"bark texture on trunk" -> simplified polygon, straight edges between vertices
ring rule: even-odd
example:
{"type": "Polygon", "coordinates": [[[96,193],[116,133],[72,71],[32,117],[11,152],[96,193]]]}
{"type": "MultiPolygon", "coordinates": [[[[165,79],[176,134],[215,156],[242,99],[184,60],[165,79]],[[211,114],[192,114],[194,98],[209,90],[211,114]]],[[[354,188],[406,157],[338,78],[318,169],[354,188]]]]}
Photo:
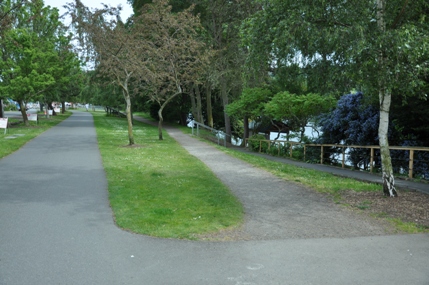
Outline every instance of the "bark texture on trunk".
{"type": "Polygon", "coordinates": [[[19,105],[20,107],[20,111],[22,115],[23,121],[25,126],[29,126],[29,123],[28,118],[26,113],[25,102],[22,100],[18,100],[19,105]]]}
{"type": "Polygon", "coordinates": [[[162,114],[163,108],[162,106],[158,111],[159,122],[158,123],[158,130],[159,140],[163,140],[162,126],[163,122],[163,118],[162,114]]]}
{"type": "Polygon", "coordinates": [[[248,138],[249,138],[249,120],[248,116],[245,116],[243,120],[243,124],[244,132],[243,136],[244,136],[242,144],[242,146],[245,146],[245,139],[248,138]]]}
{"type": "Polygon", "coordinates": [[[225,125],[226,141],[229,143],[231,143],[231,134],[232,136],[231,123],[230,118],[225,110],[226,110],[226,106],[228,105],[228,96],[226,80],[225,78],[221,78],[221,94],[224,112],[225,125]]]}
{"type": "Polygon", "coordinates": [[[4,118],[5,117],[4,108],[3,101],[4,100],[0,99],[0,118],[4,118]]]}
{"type": "Polygon", "coordinates": [[[125,90],[124,93],[124,95],[126,103],[126,112],[128,127],[128,133],[129,141],[129,145],[134,145],[135,143],[133,135],[133,126],[131,108],[131,100],[129,94],[125,94],[125,90]]]}
{"type": "Polygon", "coordinates": [[[198,121],[197,114],[196,100],[195,95],[194,88],[192,88],[190,92],[190,96],[192,111],[192,115],[194,120],[198,121]]]}
{"type": "Polygon", "coordinates": [[[212,129],[213,127],[213,119],[212,104],[211,100],[212,100],[211,88],[210,84],[207,84],[206,90],[207,116],[207,123],[212,129]]]}
{"type": "Polygon", "coordinates": [[[378,132],[380,149],[382,168],[383,189],[384,195],[392,197],[398,196],[395,186],[393,171],[389,147],[388,138],[389,112],[391,101],[391,96],[390,92],[384,92],[382,89],[380,92],[380,112],[379,127],[378,132]]]}
{"type": "Polygon", "coordinates": [[[124,81],[122,83],[119,77],[118,76],[117,81],[121,87],[123,92],[124,99],[126,103],[126,114],[128,126],[128,133],[129,145],[134,145],[135,143],[133,133],[133,127],[131,109],[131,99],[128,88],[128,83],[130,78],[132,74],[132,71],[131,73],[127,73],[124,81]]]}
{"type": "MultiPolygon", "coordinates": [[[[396,197],[398,195],[396,190],[395,185],[388,140],[389,116],[391,101],[391,93],[386,85],[385,72],[387,59],[384,50],[383,45],[379,45],[382,47],[379,52],[378,65],[380,72],[378,85],[379,91],[380,116],[379,121],[379,127],[378,132],[380,149],[382,168],[383,190],[384,195],[392,197],[396,197]]],[[[386,33],[385,10],[386,4],[386,0],[377,0],[377,25],[382,37],[386,33]]]]}
{"type": "Polygon", "coordinates": [[[179,88],[179,90],[178,92],[174,94],[161,104],[162,103],[158,102],[160,104],[160,108],[158,111],[158,115],[159,119],[158,126],[159,140],[163,140],[162,127],[163,122],[163,118],[162,114],[163,110],[168,103],[177,96],[183,93],[182,92],[179,88]]]}
{"type": "Polygon", "coordinates": [[[200,123],[204,124],[204,122],[202,114],[202,100],[200,90],[198,85],[195,85],[196,104],[197,117],[197,121],[200,123]]]}

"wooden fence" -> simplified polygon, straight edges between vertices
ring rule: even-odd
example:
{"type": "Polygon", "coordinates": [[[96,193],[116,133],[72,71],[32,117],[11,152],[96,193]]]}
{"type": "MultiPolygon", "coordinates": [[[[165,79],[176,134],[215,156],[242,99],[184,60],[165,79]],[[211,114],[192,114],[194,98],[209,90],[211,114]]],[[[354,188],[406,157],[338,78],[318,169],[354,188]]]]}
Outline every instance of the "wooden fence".
{"type": "MultiPolygon", "coordinates": [[[[268,151],[272,148],[278,148],[278,155],[280,155],[280,149],[282,145],[289,145],[289,155],[292,159],[293,155],[293,148],[298,145],[304,148],[304,161],[306,161],[306,155],[308,147],[315,147],[320,148],[320,164],[323,164],[324,160],[324,156],[326,148],[342,148],[342,155],[341,162],[342,168],[345,168],[346,162],[346,149],[370,149],[370,162],[369,160],[370,172],[372,173],[374,169],[375,154],[375,150],[380,149],[380,147],[375,145],[371,146],[350,145],[332,144],[307,144],[289,141],[281,140],[268,140],[246,139],[246,146],[248,146],[250,141],[259,141],[259,152],[262,152],[263,143],[267,144],[268,151]]],[[[413,179],[414,171],[414,157],[416,151],[420,151],[429,152],[429,147],[410,147],[394,146],[390,146],[389,149],[392,150],[396,150],[409,151],[408,166],[408,177],[413,179]]]]}

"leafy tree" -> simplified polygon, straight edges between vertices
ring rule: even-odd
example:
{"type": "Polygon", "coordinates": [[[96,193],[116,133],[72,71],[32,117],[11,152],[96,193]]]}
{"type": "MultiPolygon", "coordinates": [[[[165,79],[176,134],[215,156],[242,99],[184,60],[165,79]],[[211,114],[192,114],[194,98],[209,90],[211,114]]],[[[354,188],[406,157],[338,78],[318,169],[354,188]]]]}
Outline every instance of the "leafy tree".
{"type": "Polygon", "coordinates": [[[395,128],[400,135],[392,140],[392,144],[397,145],[401,145],[406,140],[412,140],[414,145],[423,146],[429,146],[429,100],[426,98],[411,98],[405,102],[396,97],[392,104],[392,121],[394,124],[395,128]]]}
{"type": "Polygon", "coordinates": [[[147,43],[145,47],[145,52],[150,60],[146,65],[147,69],[154,73],[154,77],[147,80],[147,74],[139,73],[144,80],[143,84],[150,92],[148,94],[151,100],[159,104],[159,109],[158,113],[159,121],[159,139],[163,140],[162,131],[163,118],[162,113],[167,104],[177,96],[185,92],[184,88],[200,82],[202,74],[207,66],[208,61],[211,51],[204,42],[200,35],[203,30],[198,17],[192,14],[192,8],[173,14],[171,11],[172,7],[167,5],[166,1],[161,0],[145,6],[138,17],[134,19],[134,27],[143,42],[147,43]]]}
{"type": "Polygon", "coordinates": [[[256,120],[260,119],[263,115],[264,108],[264,104],[270,100],[272,96],[272,91],[266,88],[245,88],[239,98],[232,103],[228,105],[226,111],[229,116],[238,118],[243,119],[244,123],[244,138],[249,138],[249,120],[256,120]]]}
{"type": "MultiPolygon", "coordinates": [[[[243,20],[252,13],[259,5],[253,1],[238,1],[216,0],[214,1],[205,1],[203,2],[207,9],[203,23],[208,32],[211,44],[216,52],[210,71],[207,76],[213,84],[219,91],[219,96],[225,111],[229,104],[240,96],[244,84],[242,74],[243,68],[246,58],[246,50],[241,46],[240,29],[243,20]]],[[[227,135],[227,140],[230,141],[232,133],[231,122],[228,112],[224,111],[225,131],[227,135]]],[[[254,85],[248,87],[256,87],[254,85]]]]}
{"type": "Polygon", "coordinates": [[[107,84],[115,83],[121,89],[126,105],[126,112],[128,127],[128,137],[129,145],[133,145],[134,143],[131,107],[131,97],[137,93],[137,90],[131,90],[130,85],[132,81],[140,80],[139,74],[145,71],[147,77],[151,75],[151,70],[147,69],[145,63],[148,59],[147,54],[145,49],[148,45],[139,39],[136,31],[125,26],[121,21],[119,17],[119,9],[105,6],[104,8],[91,11],[78,0],[73,4],[69,4],[69,11],[72,17],[73,24],[79,36],[79,44],[83,47],[88,60],[96,65],[97,73],[102,77],[107,84]]]}
{"type": "Polygon", "coordinates": [[[386,4],[386,0],[364,1],[342,1],[338,0],[330,1],[319,0],[313,1],[267,0],[262,3],[264,8],[257,12],[253,17],[246,21],[244,37],[251,56],[265,58],[267,62],[280,62],[285,65],[299,62],[304,69],[314,71],[307,75],[318,79],[313,81],[318,82],[321,93],[328,92],[334,94],[356,87],[368,96],[378,97],[380,115],[378,137],[381,150],[384,194],[390,196],[398,196],[395,186],[387,136],[388,130],[389,114],[392,94],[403,94],[407,96],[418,94],[425,83],[421,75],[428,72],[429,66],[423,62],[427,59],[429,40],[427,36],[429,29],[427,14],[429,3],[424,0],[411,1],[393,0],[386,4]]]}
{"type": "MultiPolygon", "coordinates": [[[[13,26],[16,16],[15,11],[21,9],[22,5],[24,4],[25,0],[19,1],[0,1],[0,40],[1,60],[6,62],[8,55],[5,49],[5,37],[7,33],[13,26]]],[[[4,106],[3,99],[5,99],[4,93],[0,93],[0,118],[4,118],[4,106]]],[[[2,69],[7,67],[0,65],[0,74],[4,72],[2,69]]],[[[4,80],[4,78],[1,79],[4,80]]]]}
{"type": "Polygon", "coordinates": [[[19,7],[11,12],[10,22],[7,29],[2,31],[2,50],[1,50],[3,61],[0,63],[2,72],[1,77],[0,91],[4,94],[18,101],[21,107],[21,112],[26,125],[28,121],[25,109],[26,102],[39,100],[42,94],[56,83],[55,76],[61,69],[59,55],[56,49],[55,44],[59,41],[58,37],[62,36],[61,23],[58,18],[58,10],[48,7],[44,7],[42,0],[35,0],[30,3],[26,2],[16,6],[16,2],[8,1],[5,6],[10,8],[11,6],[19,7]]]}
{"type": "Polygon", "coordinates": [[[76,0],[76,4],[70,6],[74,21],[76,22],[81,42],[96,64],[97,70],[101,75],[114,81],[122,90],[127,107],[129,144],[134,144],[132,133],[131,102],[131,96],[143,92],[152,100],[159,104],[159,139],[162,139],[162,111],[171,100],[180,94],[184,93],[184,87],[197,82],[206,63],[209,50],[199,38],[199,32],[202,28],[197,17],[193,16],[190,9],[176,14],[171,13],[171,8],[166,1],[156,1],[152,4],[145,5],[140,14],[132,18],[132,24],[127,26],[118,20],[118,9],[106,7],[92,12],[78,0],[76,0]],[[107,16],[113,16],[110,20],[107,16]]]}
{"type": "Polygon", "coordinates": [[[265,113],[276,120],[287,122],[287,124],[292,131],[301,132],[300,141],[302,141],[305,132],[305,128],[310,120],[314,119],[319,115],[330,110],[335,104],[335,99],[330,96],[322,96],[318,94],[311,93],[303,95],[296,95],[286,91],[275,94],[269,102],[265,104],[265,113]]]}

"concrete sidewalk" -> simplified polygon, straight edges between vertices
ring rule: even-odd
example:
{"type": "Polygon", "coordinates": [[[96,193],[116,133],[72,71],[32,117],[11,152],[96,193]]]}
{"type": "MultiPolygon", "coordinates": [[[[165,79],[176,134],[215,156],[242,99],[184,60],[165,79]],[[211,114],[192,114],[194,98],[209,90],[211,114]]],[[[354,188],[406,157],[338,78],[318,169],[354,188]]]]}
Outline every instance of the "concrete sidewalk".
{"type": "MultiPolygon", "coordinates": [[[[429,234],[332,238],[283,239],[230,242],[202,242],[160,239],[133,234],[117,228],[114,224],[107,193],[107,183],[102,164],[91,114],[86,112],[74,112],[71,117],[31,141],[18,151],[0,160],[0,284],[44,284],[98,284],[107,285],[126,284],[175,285],[258,284],[262,285],[279,284],[410,284],[429,285],[429,234]]],[[[205,156],[208,145],[189,137],[188,145],[205,156]]]]}

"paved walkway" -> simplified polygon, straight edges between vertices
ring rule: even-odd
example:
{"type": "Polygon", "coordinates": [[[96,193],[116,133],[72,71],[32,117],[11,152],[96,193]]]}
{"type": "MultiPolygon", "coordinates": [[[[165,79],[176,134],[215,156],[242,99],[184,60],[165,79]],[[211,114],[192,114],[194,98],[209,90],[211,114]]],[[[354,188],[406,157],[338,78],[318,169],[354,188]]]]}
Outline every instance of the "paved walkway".
{"type": "MultiPolygon", "coordinates": [[[[333,238],[282,239],[232,242],[199,242],[159,239],[133,234],[120,230],[114,225],[106,191],[107,184],[102,165],[91,114],[84,112],[75,112],[70,118],[31,141],[18,151],[0,160],[0,284],[180,284],[375,284],[428,284],[429,235],[399,235],[333,238]]],[[[207,144],[192,139],[197,147],[207,144]]]]}

